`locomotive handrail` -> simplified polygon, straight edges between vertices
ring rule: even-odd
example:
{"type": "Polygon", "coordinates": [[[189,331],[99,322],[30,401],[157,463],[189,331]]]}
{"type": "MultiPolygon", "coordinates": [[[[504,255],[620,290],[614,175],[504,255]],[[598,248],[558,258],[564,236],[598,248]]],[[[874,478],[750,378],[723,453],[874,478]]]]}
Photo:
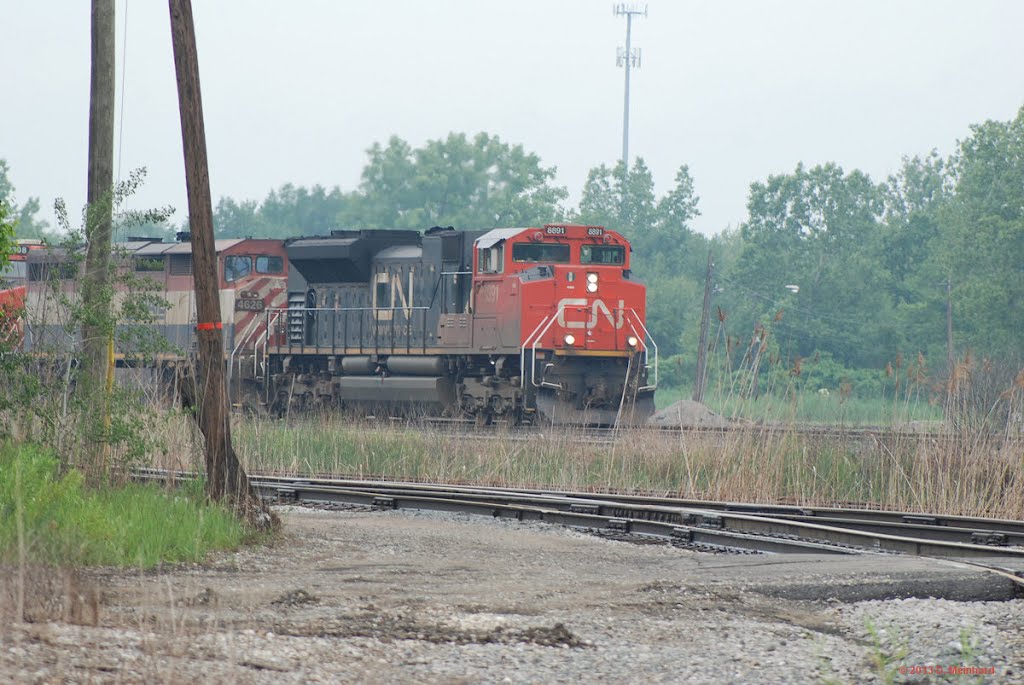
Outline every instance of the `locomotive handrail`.
{"type": "MultiPolygon", "coordinates": [[[[281,311],[275,311],[273,320],[271,317],[271,310],[267,309],[265,314],[266,324],[266,331],[263,343],[264,373],[265,403],[266,407],[270,408],[270,388],[271,384],[268,380],[269,374],[266,363],[267,353],[272,327],[280,317],[281,311]]],[[[284,334],[287,336],[287,317],[285,317],[286,322],[286,326],[284,334]]],[[[281,330],[276,330],[275,335],[281,336],[281,330]]]]}
{"type": "MultiPolygon", "coordinates": [[[[545,316],[525,340],[521,350],[520,371],[521,369],[521,388],[525,389],[526,377],[525,370],[525,365],[526,347],[545,323],[549,319],[545,316]]],[[[531,368],[531,382],[532,380],[534,368],[531,368]]]]}
{"type": "MultiPolygon", "coordinates": [[[[432,308],[428,306],[397,306],[391,307],[279,307],[266,309],[268,320],[271,312],[279,313],[283,312],[290,313],[328,312],[333,313],[331,331],[331,346],[333,354],[336,344],[337,313],[341,313],[346,315],[343,320],[343,338],[347,341],[348,329],[348,312],[388,312],[405,311],[409,313],[406,325],[406,348],[407,352],[411,351],[412,341],[411,337],[412,321],[412,312],[423,312],[423,336],[422,345],[425,350],[426,342],[426,328],[427,318],[426,313],[432,308]]],[[[373,328],[373,349],[376,354],[380,352],[380,320],[374,317],[373,328]]],[[[390,349],[394,352],[395,320],[392,316],[386,335],[389,337],[390,349]]],[[[364,317],[359,316],[359,347],[362,354],[364,346],[364,317]]],[[[288,349],[292,347],[293,343],[291,338],[290,331],[286,331],[288,349]]]]}
{"type": "Polygon", "coordinates": [[[640,336],[633,325],[631,320],[630,326],[642,341],[644,346],[645,358],[645,366],[650,370],[649,357],[647,350],[647,338],[654,349],[654,379],[653,383],[638,389],[640,391],[653,390],[657,388],[658,382],[658,347],[653,337],[636,312],[634,308],[630,309],[636,322],[643,329],[644,336],[640,336]]]}
{"type": "MultiPolygon", "coordinates": [[[[229,392],[233,378],[233,366],[235,358],[241,348],[255,333],[258,329],[259,318],[254,316],[250,322],[249,326],[242,334],[229,356],[227,375],[227,385],[229,392]]],[[[241,373],[241,357],[239,357],[239,376],[241,373]]],[[[254,341],[253,349],[255,354],[256,346],[259,343],[254,341]]]]}
{"type": "Polygon", "coordinates": [[[377,311],[418,310],[429,310],[431,307],[423,306],[401,306],[397,307],[345,307],[341,308],[327,307],[311,307],[295,308],[283,307],[267,308],[266,312],[299,311],[326,311],[330,312],[353,311],[377,311]]]}
{"type": "MultiPolygon", "coordinates": [[[[633,364],[636,356],[631,354],[627,362],[625,378],[623,384],[623,389],[618,409],[616,413],[615,425],[619,426],[623,410],[625,406],[627,395],[629,390],[630,378],[633,364]]],[[[637,333],[631,322],[630,326],[635,334],[637,333]]],[[[638,387],[636,392],[640,392],[638,387]]],[[[634,399],[635,401],[635,392],[634,399]]]]}
{"type": "MultiPolygon", "coordinates": [[[[271,328],[280,317],[280,311],[276,311],[272,320],[268,311],[266,318],[267,324],[264,332],[262,344],[262,349],[264,364],[266,364],[267,350],[271,333],[271,328]]],[[[256,376],[257,366],[257,359],[258,355],[254,354],[254,376],[256,376]]],[[[259,346],[259,340],[257,340],[255,348],[259,346]]]]}
{"type": "Polygon", "coordinates": [[[531,384],[535,387],[548,387],[556,389],[563,389],[560,384],[547,383],[543,381],[539,384],[535,381],[534,374],[536,367],[536,358],[537,346],[553,323],[557,320],[559,315],[566,308],[563,306],[556,311],[555,315],[551,317],[547,324],[540,333],[536,337],[531,347],[532,352],[531,363],[531,384]]]}

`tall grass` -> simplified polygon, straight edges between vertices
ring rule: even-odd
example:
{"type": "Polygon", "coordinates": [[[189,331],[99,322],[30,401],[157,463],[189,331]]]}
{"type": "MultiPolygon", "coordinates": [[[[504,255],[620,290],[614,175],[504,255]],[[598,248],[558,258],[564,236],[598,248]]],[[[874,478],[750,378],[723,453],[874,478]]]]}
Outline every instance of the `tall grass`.
{"type": "MultiPolygon", "coordinates": [[[[841,386],[838,393],[795,393],[795,386],[774,387],[767,376],[754,392],[750,378],[711,387],[708,403],[726,417],[740,419],[729,432],[620,430],[611,441],[596,439],[585,431],[559,428],[528,432],[503,430],[482,437],[454,429],[351,420],[335,415],[295,417],[288,421],[236,417],[235,442],[249,472],[331,475],[603,491],[639,491],[702,499],[828,505],[854,504],[900,510],[1024,519],[1024,373],[995,377],[982,361],[966,358],[958,365],[954,379],[937,402],[935,383],[924,378],[922,359],[909,366],[897,360],[890,388],[873,400],[861,400],[841,386]],[[812,415],[833,426],[861,426],[860,431],[817,436],[802,430],[812,415]],[[863,429],[863,424],[886,427],[882,430],[863,429]]],[[[196,468],[196,462],[175,456],[196,453],[192,430],[180,419],[167,422],[164,435],[155,437],[167,450],[158,465],[176,468],[196,468]]]]}
{"type": "Polygon", "coordinates": [[[247,531],[229,512],[206,503],[199,492],[168,491],[157,487],[131,484],[101,489],[86,488],[81,472],[72,470],[60,475],[57,461],[51,452],[40,447],[0,443],[0,559],[2,563],[25,562],[61,565],[94,564],[148,568],[164,562],[200,561],[211,550],[237,547],[243,540],[247,531]]]}
{"type": "Polygon", "coordinates": [[[244,421],[235,428],[240,450],[250,470],[288,474],[321,474],[598,491],[638,491],[701,499],[828,505],[854,504],[911,511],[1024,518],[1024,473],[1020,441],[998,436],[965,436],[954,433],[814,436],[785,425],[746,426],[728,433],[633,430],[619,432],[612,441],[596,440],[585,432],[562,429],[541,433],[501,432],[481,437],[446,429],[349,423],[339,417],[325,416],[292,422],[244,421]]]}

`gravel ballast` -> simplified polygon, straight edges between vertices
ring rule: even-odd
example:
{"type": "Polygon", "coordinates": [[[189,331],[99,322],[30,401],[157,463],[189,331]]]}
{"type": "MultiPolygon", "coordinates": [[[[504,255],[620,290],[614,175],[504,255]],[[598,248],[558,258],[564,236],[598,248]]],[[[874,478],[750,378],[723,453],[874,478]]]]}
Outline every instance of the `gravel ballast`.
{"type": "MultiPolygon", "coordinates": [[[[1024,683],[1024,601],[962,601],[928,598],[927,593],[953,597],[949,589],[981,572],[932,561],[890,557],[805,557],[708,554],[662,545],[636,545],[551,526],[446,514],[281,509],[285,533],[271,545],[218,556],[205,565],[176,567],[155,572],[88,571],[79,584],[99,599],[98,625],[54,621],[0,626],[0,682],[523,683],[623,682],[628,683],[750,683],[975,682],[1024,683]],[[814,597],[789,591],[813,577],[814,597]],[[949,675],[948,668],[963,664],[971,671],[949,675]]],[[[1010,596],[1000,584],[977,596],[1010,596]]]]}

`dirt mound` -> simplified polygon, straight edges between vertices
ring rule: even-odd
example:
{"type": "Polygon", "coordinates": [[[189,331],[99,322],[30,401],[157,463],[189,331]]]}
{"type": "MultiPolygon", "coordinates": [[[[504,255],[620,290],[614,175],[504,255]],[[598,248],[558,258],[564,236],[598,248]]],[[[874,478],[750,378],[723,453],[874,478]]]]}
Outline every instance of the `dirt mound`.
{"type": "Polygon", "coordinates": [[[732,425],[731,421],[709,410],[705,405],[691,400],[683,399],[656,413],[648,419],[648,424],[657,426],[712,427],[726,427],[732,425]]]}

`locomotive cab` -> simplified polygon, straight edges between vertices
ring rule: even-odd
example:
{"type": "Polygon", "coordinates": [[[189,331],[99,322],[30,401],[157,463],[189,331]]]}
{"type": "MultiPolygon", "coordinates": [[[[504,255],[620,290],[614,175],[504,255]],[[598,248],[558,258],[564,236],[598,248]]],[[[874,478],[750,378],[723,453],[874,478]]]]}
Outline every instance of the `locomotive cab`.
{"type": "Polygon", "coordinates": [[[527,413],[539,413],[557,422],[611,425],[626,420],[639,423],[653,412],[653,394],[656,382],[656,347],[644,327],[646,289],[631,276],[629,244],[621,235],[598,226],[549,224],[539,229],[497,229],[478,238],[474,258],[474,339],[488,349],[504,352],[513,333],[519,354],[520,384],[525,396],[527,413]]]}

